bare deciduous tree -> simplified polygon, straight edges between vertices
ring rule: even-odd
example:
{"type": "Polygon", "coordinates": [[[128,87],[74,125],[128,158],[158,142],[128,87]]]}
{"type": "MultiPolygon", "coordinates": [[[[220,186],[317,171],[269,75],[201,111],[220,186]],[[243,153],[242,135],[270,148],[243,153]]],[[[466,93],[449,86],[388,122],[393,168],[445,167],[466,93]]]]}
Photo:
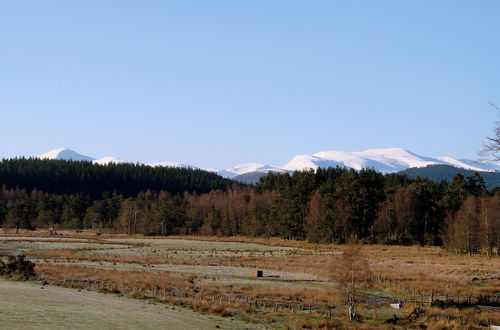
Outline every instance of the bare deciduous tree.
{"type": "Polygon", "coordinates": [[[500,195],[496,195],[489,197],[483,197],[479,200],[480,206],[480,211],[478,219],[480,227],[481,237],[480,241],[488,256],[492,256],[495,246],[497,250],[497,255],[500,255],[500,195]]]}
{"type": "Polygon", "coordinates": [[[306,236],[309,242],[318,243],[322,241],[325,236],[325,232],[322,223],[322,197],[321,193],[318,189],[313,195],[310,200],[308,206],[308,212],[306,217],[305,230],[306,236]]]}
{"type": "Polygon", "coordinates": [[[372,279],[372,274],[366,260],[361,254],[359,248],[352,246],[347,246],[341,255],[333,257],[328,269],[329,280],[340,285],[340,291],[344,302],[347,307],[347,311],[349,319],[352,320],[356,318],[358,305],[363,301],[360,291],[363,287],[368,287],[372,279]]]}
{"type": "MultiPolygon", "coordinates": [[[[483,148],[480,154],[487,157],[491,157],[491,160],[500,161],[500,120],[495,123],[496,126],[493,130],[493,135],[487,138],[488,141],[484,144],[483,148]]],[[[490,102],[490,105],[496,109],[500,113],[500,107],[490,102]]]]}

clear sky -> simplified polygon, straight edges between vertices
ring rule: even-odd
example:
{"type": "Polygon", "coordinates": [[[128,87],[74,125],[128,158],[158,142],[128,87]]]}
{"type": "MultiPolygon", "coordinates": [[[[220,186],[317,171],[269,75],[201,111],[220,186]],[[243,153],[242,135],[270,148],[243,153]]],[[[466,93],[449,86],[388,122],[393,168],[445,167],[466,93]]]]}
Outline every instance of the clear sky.
{"type": "Polygon", "coordinates": [[[251,0],[247,1],[136,0],[26,1],[0,0],[0,158],[39,154],[58,147],[66,147],[94,157],[112,155],[135,161],[178,161],[198,166],[222,168],[253,161],[282,166],[294,155],[328,150],[359,151],[371,148],[402,147],[422,155],[476,158],[485,136],[489,135],[498,117],[487,101],[500,103],[500,0],[332,1],[251,0]]]}

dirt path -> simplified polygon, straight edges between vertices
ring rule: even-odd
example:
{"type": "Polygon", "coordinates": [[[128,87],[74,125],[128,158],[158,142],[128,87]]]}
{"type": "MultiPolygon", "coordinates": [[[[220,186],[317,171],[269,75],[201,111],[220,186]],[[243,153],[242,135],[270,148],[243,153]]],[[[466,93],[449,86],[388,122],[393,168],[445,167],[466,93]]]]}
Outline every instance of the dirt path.
{"type": "Polygon", "coordinates": [[[153,304],[146,301],[112,295],[52,286],[43,287],[33,283],[19,282],[0,280],[0,329],[184,329],[257,329],[262,327],[230,319],[200,314],[186,309],[158,304],[153,304]]]}

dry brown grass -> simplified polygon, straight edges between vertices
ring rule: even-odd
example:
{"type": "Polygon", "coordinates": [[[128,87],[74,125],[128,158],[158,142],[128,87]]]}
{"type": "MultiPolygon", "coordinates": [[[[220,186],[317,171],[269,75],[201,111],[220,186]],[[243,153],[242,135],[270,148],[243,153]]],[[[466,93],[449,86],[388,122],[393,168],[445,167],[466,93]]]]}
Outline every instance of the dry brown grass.
{"type": "Polygon", "coordinates": [[[433,288],[439,292],[445,294],[476,295],[491,295],[497,292],[500,285],[500,258],[489,258],[484,255],[473,256],[449,254],[445,250],[435,247],[407,247],[361,246],[369,261],[372,271],[384,280],[379,286],[388,286],[395,285],[400,288],[406,286],[409,291],[428,294],[433,288]],[[474,278],[490,278],[490,280],[474,280],[474,278]]]}
{"type": "Polygon", "coordinates": [[[77,265],[68,265],[38,264],[36,267],[36,272],[44,281],[58,283],[71,283],[77,285],[88,282],[103,281],[110,285],[109,288],[115,289],[120,286],[132,290],[163,290],[169,290],[173,288],[180,289],[191,289],[196,277],[191,275],[174,274],[166,273],[157,273],[135,270],[109,270],[93,267],[89,267],[77,265]]]}
{"type": "MultiPolygon", "coordinates": [[[[38,264],[36,270],[40,277],[45,283],[61,285],[69,287],[91,289],[114,293],[131,295],[137,298],[155,298],[159,301],[182,306],[186,306],[205,313],[215,314],[220,316],[253,315],[261,322],[265,322],[264,318],[277,312],[278,307],[284,309],[280,304],[315,305],[328,302],[329,295],[317,290],[281,289],[271,287],[265,288],[256,288],[249,286],[221,286],[209,277],[188,275],[174,274],[166,272],[156,273],[145,271],[121,271],[76,265],[38,264]]],[[[286,315],[291,313],[285,310],[286,315]]]]}
{"type": "Polygon", "coordinates": [[[463,309],[451,308],[444,309],[433,307],[425,307],[423,316],[419,320],[420,323],[425,324],[432,324],[435,329],[470,329],[489,328],[490,325],[495,325],[500,324],[500,314],[479,312],[472,308],[463,309]]]}
{"type": "MultiPolygon", "coordinates": [[[[369,262],[370,268],[378,280],[375,285],[381,289],[388,288],[413,294],[426,295],[434,288],[439,294],[460,295],[470,295],[474,296],[495,294],[500,286],[500,258],[495,257],[491,258],[481,255],[472,256],[451,254],[437,247],[360,245],[361,252],[369,262]]],[[[264,256],[226,257],[195,259],[189,259],[153,257],[119,257],[97,256],[80,254],[78,250],[57,249],[51,250],[29,251],[28,255],[40,258],[53,258],[71,261],[112,262],[146,264],[167,264],[223,266],[236,266],[311,274],[320,280],[329,277],[325,272],[325,263],[335,257],[330,252],[341,253],[343,246],[331,246],[329,252],[324,249],[308,254],[302,254],[282,256],[264,256]]]]}
{"type": "MultiPolygon", "coordinates": [[[[338,250],[338,246],[331,244],[321,244],[311,243],[307,241],[295,240],[287,240],[276,237],[264,238],[255,237],[233,236],[226,237],[208,236],[169,236],[168,238],[176,239],[205,241],[218,242],[231,242],[250,243],[266,245],[270,246],[287,247],[297,248],[302,249],[317,250],[319,251],[323,250],[327,251],[338,250]]],[[[164,237],[153,237],[156,238],[166,238],[164,237]]]]}
{"type": "Polygon", "coordinates": [[[425,308],[417,320],[411,321],[406,318],[412,309],[403,310],[395,323],[389,323],[390,317],[380,316],[375,320],[370,311],[361,310],[363,322],[350,323],[339,309],[331,319],[322,314],[300,315],[295,312],[273,308],[280,302],[303,304],[314,306],[327,305],[341,307],[333,298],[331,291],[320,289],[310,289],[278,288],[271,286],[263,287],[241,286],[219,286],[207,276],[192,276],[167,273],[154,273],[146,271],[121,271],[74,265],[41,264],[35,269],[46,282],[72,287],[93,289],[122,294],[132,295],[138,298],[153,297],[160,301],[192,308],[201,312],[223,316],[252,315],[255,321],[276,323],[285,328],[296,329],[300,328],[313,329],[335,329],[350,328],[354,329],[391,328],[396,325],[408,328],[416,328],[420,325],[430,326],[434,329],[443,329],[476,328],[500,321],[498,314],[480,313],[472,309],[441,308],[431,307],[425,308]],[[233,296],[231,301],[218,298],[233,296]],[[233,298],[245,296],[246,300],[233,298]],[[259,306],[253,304],[260,300],[259,306]],[[261,302],[270,302],[264,306],[261,302]]]}
{"type": "MultiPolygon", "coordinates": [[[[421,324],[435,328],[478,328],[490,322],[500,323],[497,316],[467,308],[427,308],[417,320],[411,321],[405,318],[412,310],[400,310],[400,319],[394,324],[384,322],[392,317],[392,311],[382,307],[385,311],[376,320],[372,310],[361,312],[366,323],[349,323],[344,316],[339,302],[323,281],[318,287],[303,283],[285,287],[275,284],[271,281],[241,284],[234,280],[230,286],[223,279],[201,275],[182,275],[170,273],[156,273],[152,271],[122,271],[78,266],[79,261],[122,263],[132,263],[144,265],[164,264],[210,266],[232,266],[306,274],[320,281],[326,279],[325,264],[336,258],[336,254],[342,253],[345,247],[336,245],[318,245],[300,241],[291,241],[274,238],[269,239],[234,237],[171,237],[177,239],[203,240],[207,241],[252,243],[301,249],[286,255],[268,255],[226,256],[203,258],[126,257],[98,256],[87,254],[85,250],[66,249],[30,251],[29,256],[55,261],[75,262],[75,265],[66,266],[55,264],[36,266],[48,282],[80,287],[85,287],[141,297],[150,296],[166,302],[190,307],[199,311],[221,315],[244,315],[262,322],[272,322],[283,327],[298,328],[292,324],[305,328],[391,328],[395,327],[418,328],[421,324]],[[325,314],[297,314],[280,305],[280,301],[294,305],[338,306],[332,320],[325,319],[325,314]],[[92,282],[63,282],[72,278],[86,279],[92,282]],[[98,281],[105,281],[102,289],[98,281]]],[[[362,255],[366,258],[375,277],[373,294],[391,296],[411,300],[411,296],[421,296],[425,299],[434,288],[438,299],[439,295],[490,296],[498,292],[500,285],[500,257],[489,258],[481,255],[465,256],[450,254],[438,247],[358,245],[362,255]]],[[[127,238],[119,244],[134,243],[134,238],[121,235],[102,235],[97,239],[93,236],[92,243],[105,242],[109,238],[127,238]]],[[[138,236],[143,242],[146,237],[138,236]]]]}

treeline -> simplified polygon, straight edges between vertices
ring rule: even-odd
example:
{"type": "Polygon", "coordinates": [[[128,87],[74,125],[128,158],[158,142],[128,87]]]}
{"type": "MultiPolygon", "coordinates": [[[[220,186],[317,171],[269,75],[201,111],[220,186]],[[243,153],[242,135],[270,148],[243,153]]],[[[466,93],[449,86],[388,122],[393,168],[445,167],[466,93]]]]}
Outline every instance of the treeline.
{"type": "Polygon", "coordinates": [[[83,193],[61,194],[48,193],[35,189],[15,188],[4,185],[0,190],[0,226],[14,228],[64,228],[101,230],[106,229],[129,234],[164,235],[217,235],[222,236],[239,235],[308,240],[312,242],[324,242],[343,243],[353,238],[367,243],[443,245],[453,251],[469,253],[498,251],[500,244],[500,189],[486,190],[482,176],[475,174],[465,177],[459,174],[450,182],[436,182],[421,178],[413,179],[401,174],[383,175],[372,170],[357,171],[338,168],[279,174],[271,173],[254,186],[234,185],[202,193],[195,187],[190,191],[145,190],[131,197],[117,192],[102,191],[98,198],[83,193]]]}
{"type": "Polygon", "coordinates": [[[449,214],[446,222],[445,235],[445,241],[447,249],[460,253],[467,253],[471,255],[478,252],[485,251],[490,257],[496,248],[497,254],[500,255],[500,193],[493,196],[483,196],[479,197],[471,195],[464,201],[458,211],[453,214],[449,214]]]}
{"type": "Polygon", "coordinates": [[[49,160],[17,158],[16,159],[2,160],[0,164],[0,183],[9,187],[21,187],[29,191],[35,189],[49,193],[64,195],[80,194],[89,196],[95,199],[101,197],[104,192],[116,193],[126,197],[136,196],[140,191],[152,190],[156,191],[167,190],[172,193],[194,192],[201,193],[208,192],[213,189],[225,189],[234,182],[216,174],[198,169],[163,167],[154,167],[137,164],[117,164],[99,165],[86,161],[49,160]]]}

